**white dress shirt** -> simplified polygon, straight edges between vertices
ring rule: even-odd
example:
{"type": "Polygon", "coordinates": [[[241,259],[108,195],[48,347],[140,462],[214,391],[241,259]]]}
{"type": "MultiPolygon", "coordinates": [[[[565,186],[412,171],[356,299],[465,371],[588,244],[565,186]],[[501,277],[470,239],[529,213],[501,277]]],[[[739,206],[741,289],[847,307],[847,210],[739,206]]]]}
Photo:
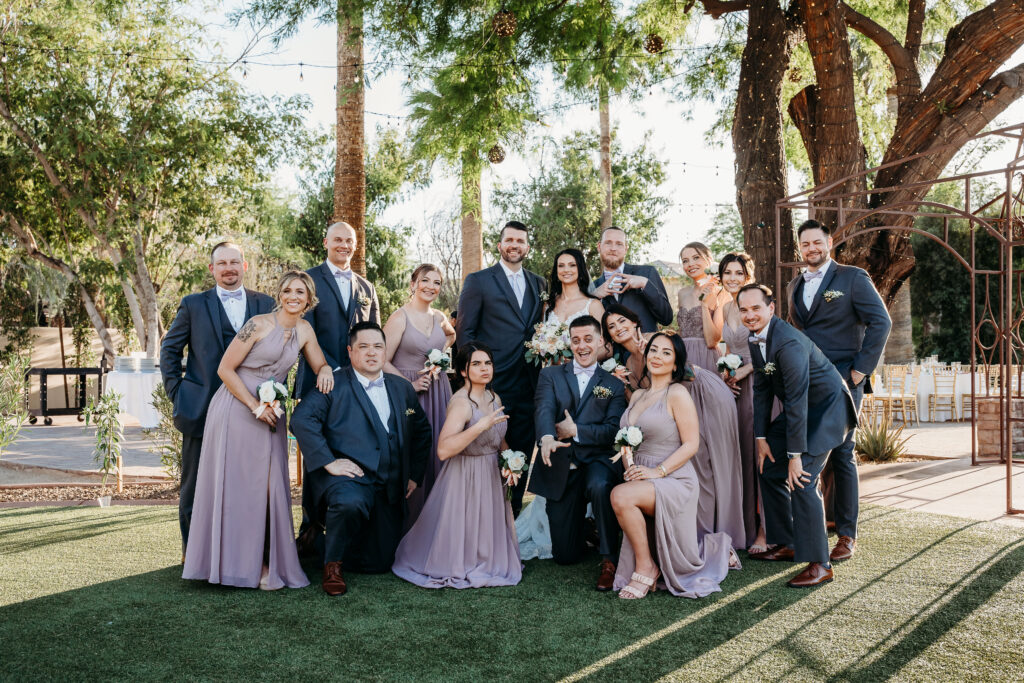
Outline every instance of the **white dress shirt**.
{"type": "Polygon", "coordinates": [[[825,276],[833,261],[829,258],[818,270],[822,275],[820,277],[804,282],[803,293],[803,302],[806,310],[810,310],[814,297],[820,288],[825,276]]]}
{"type": "Polygon", "coordinates": [[[510,285],[516,297],[518,305],[522,307],[524,298],[525,288],[525,276],[521,267],[517,272],[512,270],[502,261],[499,262],[508,279],[510,285]]]}
{"type": "Polygon", "coordinates": [[[580,398],[582,398],[587,387],[590,381],[591,377],[582,372],[578,372],[583,369],[574,358],[573,363],[574,372],[578,385],[578,393],[580,398]]]}
{"type": "Polygon", "coordinates": [[[379,373],[377,377],[368,379],[356,370],[355,375],[377,412],[385,431],[389,432],[388,422],[391,414],[391,410],[386,389],[384,386],[368,388],[371,381],[378,379],[383,378],[383,372],[379,373]]]}
{"type": "MultiPolygon", "coordinates": [[[[769,329],[774,319],[768,321],[769,322],[761,332],[756,334],[756,336],[764,338],[766,340],[759,343],[760,351],[762,356],[765,360],[767,365],[766,348],[766,341],[769,329]]],[[[800,456],[800,453],[786,453],[792,459],[800,456]]],[[[756,436],[756,439],[760,440],[767,439],[764,436],[756,436]]],[[[806,287],[809,283],[805,283],[806,287]]]]}
{"type": "Polygon", "coordinates": [[[216,288],[218,297],[233,328],[236,332],[241,328],[245,320],[246,304],[246,298],[244,288],[240,286],[234,290],[227,290],[217,285],[216,288]],[[227,299],[223,296],[228,294],[235,295],[236,291],[242,293],[241,297],[233,296],[227,299]]]}
{"type": "Polygon", "coordinates": [[[342,270],[329,261],[325,262],[331,271],[339,290],[344,305],[347,311],[351,298],[352,284],[352,280],[341,277],[337,277],[338,273],[351,273],[351,269],[342,270]]]}

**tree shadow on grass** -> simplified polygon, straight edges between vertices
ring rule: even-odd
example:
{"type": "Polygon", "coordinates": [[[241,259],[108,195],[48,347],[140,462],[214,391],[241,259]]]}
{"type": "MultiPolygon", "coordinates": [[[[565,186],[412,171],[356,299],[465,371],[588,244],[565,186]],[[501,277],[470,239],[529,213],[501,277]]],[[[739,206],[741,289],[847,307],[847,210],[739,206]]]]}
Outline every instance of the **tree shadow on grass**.
{"type": "MultiPolygon", "coordinates": [[[[141,510],[133,514],[112,514],[108,517],[97,517],[88,522],[72,517],[57,521],[50,519],[13,526],[0,530],[0,555],[23,552],[59,543],[79,541],[112,532],[149,526],[165,524],[167,520],[157,515],[146,514],[149,512],[141,510]]],[[[45,508],[51,515],[55,509],[45,508]]],[[[10,517],[5,513],[5,520],[10,517]]]]}

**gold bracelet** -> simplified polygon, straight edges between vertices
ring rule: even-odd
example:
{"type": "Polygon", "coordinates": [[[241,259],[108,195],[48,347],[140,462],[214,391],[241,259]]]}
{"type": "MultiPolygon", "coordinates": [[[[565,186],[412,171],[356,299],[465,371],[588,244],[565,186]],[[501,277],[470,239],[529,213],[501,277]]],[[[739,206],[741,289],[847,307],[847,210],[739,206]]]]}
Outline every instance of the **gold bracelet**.
{"type": "Polygon", "coordinates": [[[666,470],[662,464],[659,464],[657,468],[661,473],[663,478],[667,477],[668,475],[667,471],[666,470]]]}

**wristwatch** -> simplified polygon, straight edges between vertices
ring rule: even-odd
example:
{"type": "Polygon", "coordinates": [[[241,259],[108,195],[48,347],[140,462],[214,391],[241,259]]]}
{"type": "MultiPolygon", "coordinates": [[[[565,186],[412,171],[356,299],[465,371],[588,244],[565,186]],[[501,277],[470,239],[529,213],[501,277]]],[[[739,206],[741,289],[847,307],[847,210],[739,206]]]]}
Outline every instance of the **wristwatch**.
{"type": "Polygon", "coordinates": [[[799,458],[801,455],[801,453],[787,453],[787,457],[791,460],[799,458]]]}

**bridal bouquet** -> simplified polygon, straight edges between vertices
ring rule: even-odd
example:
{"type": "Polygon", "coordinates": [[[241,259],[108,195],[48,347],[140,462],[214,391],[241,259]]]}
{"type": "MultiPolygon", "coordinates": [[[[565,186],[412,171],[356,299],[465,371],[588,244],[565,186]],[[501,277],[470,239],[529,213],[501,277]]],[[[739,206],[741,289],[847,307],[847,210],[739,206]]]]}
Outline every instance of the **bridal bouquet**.
{"type": "Polygon", "coordinates": [[[510,449],[506,449],[500,453],[499,460],[500,473],[504,481],[506,500],[511,500],[512,490],[527,469],[526,455],[521,451],[515,451],[510,449]]]}
{"type": "Polygon", "coordinates": [[[427,359],[424,364],[424,368],[421,373],[430,373],[432,378],[437,378],[441,372],[451,372],[451,359],[448,352],[436,348],[430,350],[427,355],[427,359]]]}
{"type": "Polygon", "coordinates": [[[626,377],[630,374],[629,370],[623,365],[619,361],[617,356],[605,360],[601,365],[602,369],[624,382],[626,381],[626,377]]]}
{"type": "Polygon", "coordinates": [[[525,344],[525,357],[527,361],[541,367],[560,364],[572,358],[572,353],[569,347],[568,336],[568,328],[565,324],[552,321],[539,323],[535,327],[535,332],[533,338],[525,344]]]}
{"type": "MultiPolygon", "coordinates": [[[[284,410],[280,407],[287,398],[287,387],[273,379],[269,379],[257,386],[257,395],[260,401],[259,405],[252,411],[257,419],[268,409],[273,410],[274,414],[278,417],[284,414],[284,410]]],[[[270,427],[271,433],[276,432],[276,427],[270,427]]]]}
{"type": "Polygon", "coordinates": [[[633,450],[643,442],[643,434],[640,428],[635,425],[621,428],[616,435],[614,443],[617,453],[611,458],[612,462],[617,462],[621,457],[627,470],[633,465],[633,450]]]}
{"type": "Polygon", "coordinates": [[[717,368],[720,373],[728,373],[729,377],[734,377],[737,369],[744,363],[742,357],[736,354],[726,354],[718,359],[717,364],[717,368]]]}

